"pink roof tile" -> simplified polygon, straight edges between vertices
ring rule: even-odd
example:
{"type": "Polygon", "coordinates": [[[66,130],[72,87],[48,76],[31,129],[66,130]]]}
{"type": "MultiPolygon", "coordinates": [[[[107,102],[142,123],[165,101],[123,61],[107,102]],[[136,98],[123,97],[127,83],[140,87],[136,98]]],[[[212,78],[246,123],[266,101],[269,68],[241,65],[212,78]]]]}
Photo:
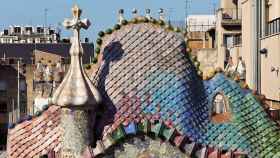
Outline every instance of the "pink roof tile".
{"type": "Polygon", "coordinates": [[[8,144],[7,149],[8,157],[13,158],[19,158],[34,157],[46,154],[50,152],[54,151],[58,152],[60,148],[60,138],[62,131],[59,126],[60,120],[60,107],[52,106],[47,110],[40,116],[33,119],[29,121],[25,121],[22,123],[15,126],[15,128],[9,130],[8,137],[8,144]]]}

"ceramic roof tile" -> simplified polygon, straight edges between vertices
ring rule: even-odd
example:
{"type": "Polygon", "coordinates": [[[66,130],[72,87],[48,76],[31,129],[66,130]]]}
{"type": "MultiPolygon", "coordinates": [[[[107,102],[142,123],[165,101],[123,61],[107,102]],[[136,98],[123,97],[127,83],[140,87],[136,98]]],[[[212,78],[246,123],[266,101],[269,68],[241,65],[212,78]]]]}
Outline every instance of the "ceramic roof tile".
{"type": "Polygon", "coordinates": [[[59,146],[60,142],[59,139],[61,134],[61,130],[59,126],[60,119],[59,114],[60,116],[60,107],[52,106],[47,110],[40,116],[36,117],[29,121],[25,121],[22,123],[15,126],[15,128],[9,130],[8,139],[8,155],[10,158],[27,157],[32,157],[39,156],[45,154],[50,151],[59,146]]]}
{"type": "MultiPolygon", "coordinates": [[[[130,121],[141,113],[141,116],[151,121],[158,119],[164,122],[170,121],[173,127],[181,133],[197,143],[204,145],[208,145],[227,150],[238,150],[253,155],[266,149],[268,141],[265,143],[258,143],[264,137],[276,143],[270,145],[273,149],[278,150],[278,143],[274,137],[279,134],[270,129],[278,129],[268,118],[261,106],[250,93],[245,94],[238,84],[228,79],[220,73],[208,81],[203,81],[199,78],[193,65],[186,55],[184,38],[176,33],[162,29],[151,24],[141,24],[143,23],[124,26],[119,31],[115,31],[111,36],[115,38],[108,37],[104,38],[104,43],[101,47],[102,58],[103,56],[100,72],[93,77],[97,79],[96,85],[103,95],[105,107],[112,109],[114,121],[111,121],[108,125],[100,124],[97,126],[108,126],[114,128],[105,128],[103,132],[104,136],[117,129],[122,123],[130,121]],[[232,118],[229,123],[217,124],[212,122],[209,112],[212,108],[211,100],[217,92],[222,92],[228,97],[230,105],[232,118]],[[262,130],[262,124],[266,125],[267,132],[262,130]],[[136,111],[135,104],[140,106],[136,111]],[[267,133],[274,133],[272,136],[267,133]]],[[[152,132],[161,133],[161,128],[152,126],[152,132]]],[[[106,122],[101,120],[109,117],[105,115],[99,122],[106,122]]]]}

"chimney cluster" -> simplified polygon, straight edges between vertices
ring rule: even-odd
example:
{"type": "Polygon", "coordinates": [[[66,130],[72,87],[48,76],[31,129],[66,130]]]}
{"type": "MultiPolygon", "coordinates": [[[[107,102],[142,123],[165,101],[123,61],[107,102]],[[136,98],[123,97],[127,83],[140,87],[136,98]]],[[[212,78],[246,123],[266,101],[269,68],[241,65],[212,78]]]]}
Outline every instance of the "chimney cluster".
{"type": "MultiPolygon", "coordinates": [[[[118,12],[118,22],[120,25],[122,21],[125,20],[124,13],[124,9],[120,9],[118,12]]],[[[165,12],[163,8],[160,8],[158,12],[159,20],[165,21],[165,12]]],[[[149,19],[150,20],[152,18],[151,13],[151,9],[146,9],[145,12],[145,17],[149,19]]],[[[135,8],[133,8],[132,11],[132,17],[135,18],[139,16],[141,16],[137,14],[139,13],[138,10],[135,8]]]]}

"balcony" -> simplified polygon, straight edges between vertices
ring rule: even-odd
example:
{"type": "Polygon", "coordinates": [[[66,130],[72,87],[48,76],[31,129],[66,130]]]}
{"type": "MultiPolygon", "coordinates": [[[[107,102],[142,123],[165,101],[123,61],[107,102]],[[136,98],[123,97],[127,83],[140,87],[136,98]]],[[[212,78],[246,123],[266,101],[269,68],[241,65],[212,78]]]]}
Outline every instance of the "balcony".
{"type": "Polygon", "coordinates": [[[278,19],[275,19],[271,21],[270,20],[267,24],[266,31],[264,36],[269,36],[278,35],[280,32],[280,18],[276,18],[278,19]]]}
{"type": "Polygon", "coordinates": [[[235,26],[240,27],[241,25],[242,14],[241,9],[233,8],[222,8],[220,9],[222,13],[222,20],[221,22],[222,26],[235,26]]]}

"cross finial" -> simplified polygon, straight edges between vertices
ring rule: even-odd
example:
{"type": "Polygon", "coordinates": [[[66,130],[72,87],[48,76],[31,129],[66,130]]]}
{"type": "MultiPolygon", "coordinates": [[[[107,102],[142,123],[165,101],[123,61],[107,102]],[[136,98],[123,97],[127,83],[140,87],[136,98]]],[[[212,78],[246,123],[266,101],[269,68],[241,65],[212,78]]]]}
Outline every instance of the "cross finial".
{"type": "Polygon", "coordinates": [[[89,20],[87,19],[80,20],[82,19],[80,19],[82,12],[82,10],[76,5],[74,5],[73,9],[72,7],[73,19],[66,19],[63,24],[66,28],[67,29],[80,30],[81,28],[85,29],[89,29],[88,28],[91,24],[89,20]]]}
{"type": "Polygon", "coordinates": [[[84,70],[82,60],[83,53],[83,49],[82,45],[80,41],[80,28],[87,29],[90,25],[89,19],[80,19],[82,11],[76,4],[72,9],[73,17],[72,19],[66,19],[63,24],[67,29],[73,29],[74,35],[71,40],[72,45],[70,49],[71,61],[67,74],[55,92],[52,99],[52,103],[59,106],[66,107],[73,107],[77,106],[82,107],[87,107],[91,108],[95,106],[102,100],[98,91],[91,82],[84,70]]]}
{"type": "Polygon", "coordinates": [[[73,17],[76,18],[80,18],[81,14],[82,14],[82,10],[77,6],[79,5],[74,5],[74,7],[72,9],[73,17]]]}
{"type": "Polygon", "coordinates": [[[72,8],[73,18],[74,19],[66,19],[63,23],[66,29],[72,29],[74,33],[74,37],[72,37],[72,45],[70,51],[70,55],[78,55],[83,54],[83,51],[81,47],[80,40],[80,30],[81,28],[86,29],[88,29],[91,24],[89,20],[87,19],[80,19],[82,12],[82,10],[76,5],[72,8]]]}

